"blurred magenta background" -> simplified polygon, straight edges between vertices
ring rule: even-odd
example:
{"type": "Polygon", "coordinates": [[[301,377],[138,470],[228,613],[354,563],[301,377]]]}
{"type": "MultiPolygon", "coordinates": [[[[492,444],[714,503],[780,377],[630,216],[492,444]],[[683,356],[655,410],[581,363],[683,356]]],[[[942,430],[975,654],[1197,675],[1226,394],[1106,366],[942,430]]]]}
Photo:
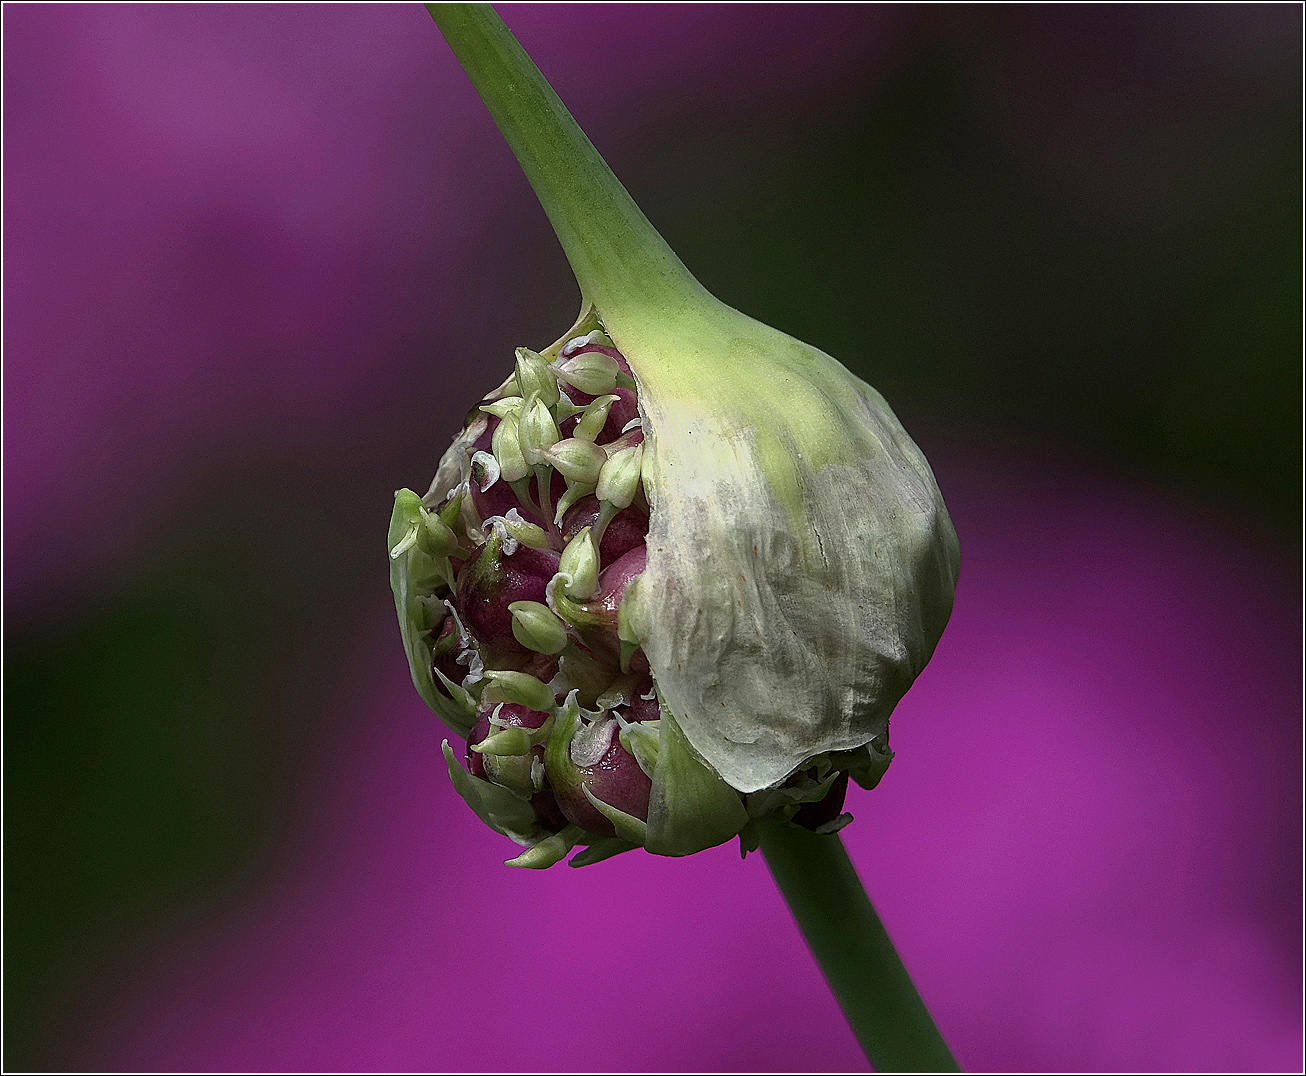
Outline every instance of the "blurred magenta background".
{"type": "MultiPolygon", "coordinates": [[[[682,861],[633,854],[581,871],[518,872],[500,865],[514,850],[458,801],[438,760],[443,730],[412,691],[393,621],[383,542],[393,488],[423,486],[467,409],[507,371],[514,345],[544,346],[571,323],[578,295],[541,211],[429,17],[418,6],[5,6],[4,24],[5,1067],[15,1070],[845,1070],[866,1066],[758,857],[725,846],[682,861]]],[[[892,726],[897,759],[879,790],[851,794],[847,845],[940,1026],[969,1070],[1301,1070],[1301,18],[1297,6],[509,5],[504,16],[672,246],[721,298],[835,354],[882,390],[930,456],[963,542],[963,574],[952,625],[892,726]]]]}

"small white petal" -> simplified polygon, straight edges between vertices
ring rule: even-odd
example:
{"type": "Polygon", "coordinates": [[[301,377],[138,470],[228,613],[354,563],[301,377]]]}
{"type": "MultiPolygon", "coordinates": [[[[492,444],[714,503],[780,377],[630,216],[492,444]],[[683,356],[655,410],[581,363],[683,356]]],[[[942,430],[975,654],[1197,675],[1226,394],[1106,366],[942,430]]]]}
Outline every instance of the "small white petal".
{"type": "Polygon", "coordinates": [[[485,493],[499,480],[501,472],[499,461],[492,453],[481,450],[474,453],[471,458],[472,475],[476,474],[476,470],[479,466],[484,480],[476,482],[480,493],[485,493]]]}

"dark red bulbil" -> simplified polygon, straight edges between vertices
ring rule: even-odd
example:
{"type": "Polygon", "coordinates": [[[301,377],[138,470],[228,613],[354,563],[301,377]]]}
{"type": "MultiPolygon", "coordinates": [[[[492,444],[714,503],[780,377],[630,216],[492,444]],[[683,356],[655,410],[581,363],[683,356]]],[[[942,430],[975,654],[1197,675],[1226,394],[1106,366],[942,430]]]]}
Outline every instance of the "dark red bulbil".
{"type": "MultiPolygon", "coordinates": [[[[600,564],[610,565],[635,548],[645,543],[649,524],[648,514],[639,505],[633,505],[619,512],[609,521],[599,545],[600,564]]],[[[585,527],[596,527],[603,507],[595,495],[589,495],[578,500],[563,517],[561,531],[564,540],[569,541],[585,527]]]]}
{"type": "Polygon", "coordinates": [[[530,801],[541,823],[555,832],[565,827],[567,820],[559,808],[555,796],[552,791],[545,789],[531,797],[530,801]]]}
{"type": "MultiPolygon", "coordinates": [[[[506,516],[510,510],[517,509],[523,519],[547,530],[547,525],[539,510],[533,506],[539,504],[539,483],[535,477],[530,477],[528,493],[534,505],[523,505],[509,483],[500,478],[482,492],[474,479],[470,484],[470,495],[479,519],[483,521],[494,516],[506,516]]],[[[566,481],[557,470],[551,472],[550,487],[550,504],[555,506],[566,491],[566,481]]]]}
{"type": "Polygon", "coordinates": [[[660,719],[661,715],[660,704],[653,689],[652,679],[648,678],[633,690],[631,700],[626,706],[618,708],[617,712],[626,720],[632,722],[642,722],[660,719]]]}
{"type": "Polygon", "coordinates": [[[615,632],[620,605],[629,584],[646,569],[646,546],[641,543],[601,570],[598,581],[598,591],[594,598],[585,604],[587,611],[600,615],[605,623],[615,632]]]}
{"type": "Polygon", "coordinates": [[[493,756],[474,751],[472,747],[481,743],[488,737],[501,729],[510,728],[540,729],[551,715],[517,704],[505,703],[482,708],[468,738],[466,756],[469,770],[472,774],[516,790],[521,795],[531,794],[533,787],[531,777],[532,761],[536,759],[543,765],[544,749],[542,745],[534,747],[525,755],[493,756]]]}
{"type": "Polygon", "coordinates": [[[634,757],[621,746],[617,722],[611,719],[611,742],[598,761],[592,765],[576,767],[571,781],[554,780],[554,792],[560,809],[568,820],[593,833],[610,836],[617,834],[614,825],[592,805],[582,789],[587,788],[596,798],[626,813],[647,821],[651,782],[634,757]]]}
{"type": "MultiPolygon", "coordinates": [[[[618,614],[627,586],[646,569],[646,548],[642,543],[604,569],[599,575],[597,592],[593,598],[578,604],[582,620],[577,630],[584,642],[596,656],[614,664],[618,661],[622,648],[618,633],[618,614]]],[[[636,651],[631,660],[631,671],[648,672],[648,666],[642,651],[636,651]]]]}
{"type": "Polygon", "coordinates": [[[517,728],[540,729],[550,715],[519,704],[505,703],[490,709],[489,713],[493,719],[492,724],[500,728],[517,728]]]}
{"type": "Polygon", "coordinates": [[[792,819],[792,823],[814,831],[821,826],[835,820],[842,812],[848,785],[848,773],[840,774],[832,784],[825,797],[820,801],[802,804],[792,819]]]}
{"type": "Polygon", "coordinates": [[[476,551],[459,574],[454,604],[466,627],[484,646],[494,653],[523,657],[532,653],[518,642],[513,634],[510,604],[521,599],[545,603],[547,586],[558,568],[559,555],[549,550],[538,550],[520,544],[512,555],[503,555],[498,537],[494,535],[476,551]]]}

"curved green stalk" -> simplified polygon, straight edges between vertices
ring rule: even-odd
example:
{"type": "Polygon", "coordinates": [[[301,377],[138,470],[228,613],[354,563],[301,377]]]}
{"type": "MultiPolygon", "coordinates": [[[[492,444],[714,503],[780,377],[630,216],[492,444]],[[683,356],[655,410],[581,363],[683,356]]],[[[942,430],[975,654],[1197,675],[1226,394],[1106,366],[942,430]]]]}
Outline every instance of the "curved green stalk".
{"type": "Polygon", "coordinates": [[[691,275],[622,186],[541,73],[489,4],[431,3],[426,6],[512,149],[552,224],[585,297],[609,317],[663,313],[702,303],[716,302],[691,275]]]}
{"type": "Polygon", "coordinates": [[[908,1072],[959,1072],[959,1068],[913,984],[864,889],[838,835],[823,836],[783,823],[761,827],[761,847],[770,869],[863,1050],[876,1070],[908,1072]]]}

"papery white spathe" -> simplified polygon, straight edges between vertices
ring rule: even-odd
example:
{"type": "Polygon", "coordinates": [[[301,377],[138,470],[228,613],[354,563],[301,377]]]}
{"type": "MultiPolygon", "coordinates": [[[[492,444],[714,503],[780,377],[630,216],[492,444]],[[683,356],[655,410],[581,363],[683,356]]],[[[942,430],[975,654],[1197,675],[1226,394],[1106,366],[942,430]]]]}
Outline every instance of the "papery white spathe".
{"type": "Polygon", "coordinates": [[[860,748],[885,732],[889,714],[930,658],[951,612],[960,557],[956,535],[931,469],[879,393],[822,352],[714,301],[697,316],[665,322],[652,332],[623,332],[620,322],[607,326],[636,375],[646,438],[643,477],[652,507],[646,570],[626,598],[626,617],[650,661],[661,695],[694,749],[734,788],[749,793],[777,784],[816,754],[860,748]]]}

